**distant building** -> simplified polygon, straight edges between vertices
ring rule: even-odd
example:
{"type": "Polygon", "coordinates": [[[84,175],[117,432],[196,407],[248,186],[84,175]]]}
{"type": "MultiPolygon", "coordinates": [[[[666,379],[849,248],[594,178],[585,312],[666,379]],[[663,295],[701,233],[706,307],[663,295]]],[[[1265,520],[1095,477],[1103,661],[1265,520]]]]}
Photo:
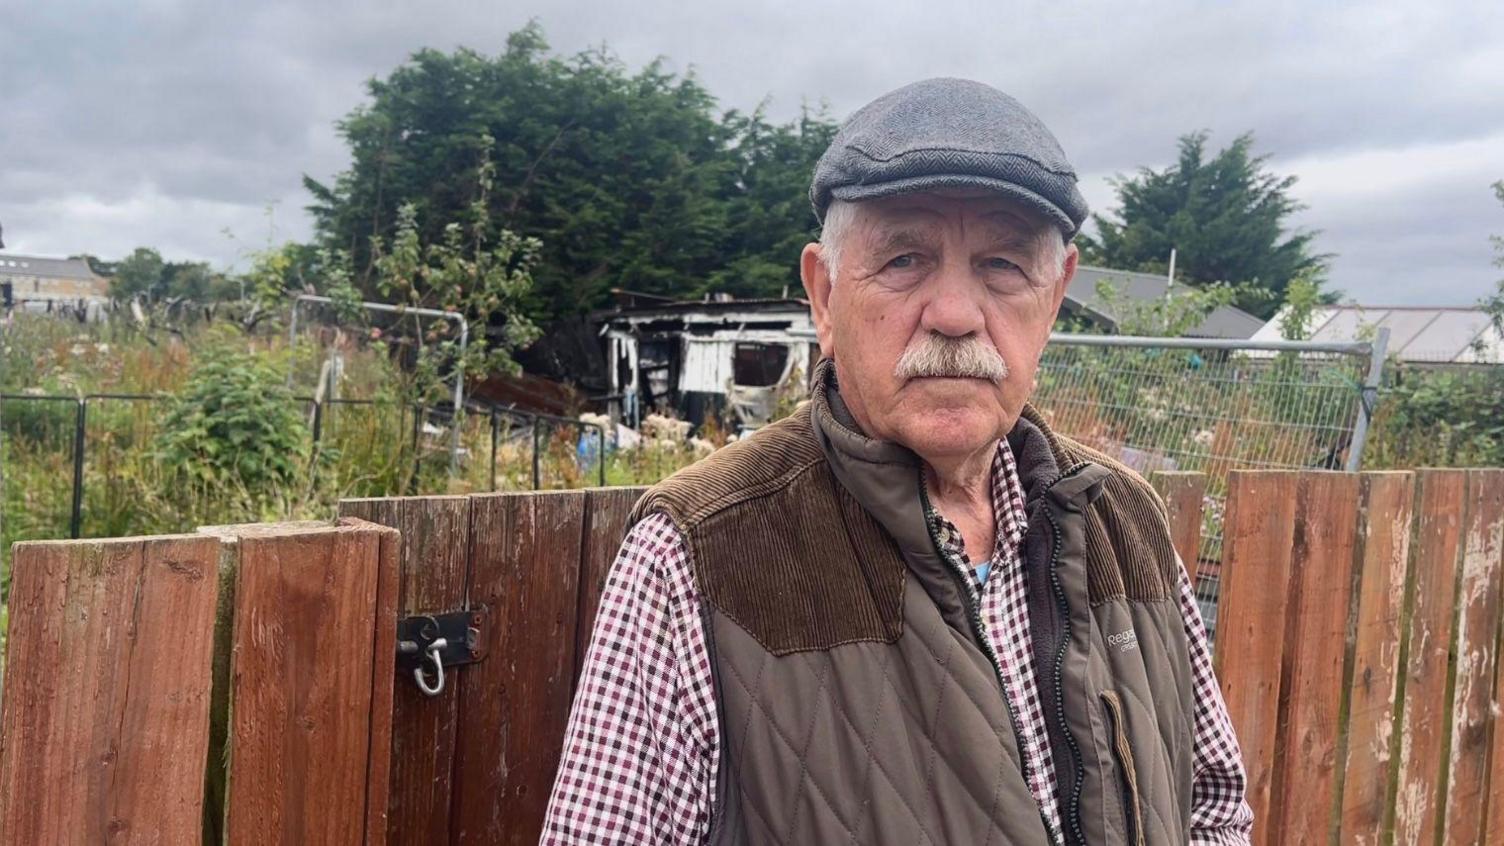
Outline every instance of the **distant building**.
{"type": "MultiPolygon", "coordinates": [[[[1465,307],[1336,305],[1316,308],[1310,327],[1310,340],[1324,342],[1351,342],[1370,339],[1377,328],[1390,329],[1388,355],[1406,363],[1439,365],[1504,363],[1504,339],[1492,324],[1489,315],[1481,309],[1465,307]]],[[[1284,309],[1255,333],[1253,341],[1282,340],[1281,321],[1285,313],[1284,309]]]]}
{"type": "MultiPolygon", "coordinates": [[[[1101,297],[1099,286],[1103,283],[1110,285],[1120,299],[1130,302],[1148,302],[1166,298],[1168,281],[1166,276],[1086,266],[1079,266],[1066,294],[1061,310],[1062,316],[1077,316],[1111,332],[1118,332],[1120,316],[1114,312],[1114,307],[1101,297]]],[[[1185,333],[1186,337],[1229,339],[1248,339],[1264,325],[1264,320],[1233,306],[1221,306],[1214,310],[1198,325],[1185,333]]],[[[1190,289],[1182,285],[1174,285],[1167,290],[1171,295],[1190,289]]]]}
{"type": "Polygon", "coordinates": [[[96,316],[109,300],[109,279],[95,273],[84,259],[64,259],[0,253],[0,301],[6,309],[46,312],[70,309],[96,316]]]}

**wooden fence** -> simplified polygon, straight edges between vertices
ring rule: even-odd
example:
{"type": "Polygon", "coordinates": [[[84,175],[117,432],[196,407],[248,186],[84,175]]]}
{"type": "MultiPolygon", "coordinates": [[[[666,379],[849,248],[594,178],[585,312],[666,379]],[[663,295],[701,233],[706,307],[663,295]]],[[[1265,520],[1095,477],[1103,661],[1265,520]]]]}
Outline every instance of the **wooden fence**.
{"type": "MultiPolygon", "coordinates": [[[[334,523],[216,528],[185,536],[17,545],[0,732],[0,843],[536,843],[595,606],[637,490],[600,490],[347,501],[334,523]],[[469,658],[451,668],[439,696],[424,696],[407,669],[393,673],[399,622],[461,612],[469,658]]],[[[1247,759],[1258,843],[1504,843],[1504,731],[1494,731],[1504,676],[1496,672],[1504,544],[1504,469],[1407,473],[1239,472],[1230,481],[1220,575],[1217,669],[1247,759]]],[[[1195,562],[1204,487],[1193,474],[1159,474],[1178,550],[1195,562]]]]}

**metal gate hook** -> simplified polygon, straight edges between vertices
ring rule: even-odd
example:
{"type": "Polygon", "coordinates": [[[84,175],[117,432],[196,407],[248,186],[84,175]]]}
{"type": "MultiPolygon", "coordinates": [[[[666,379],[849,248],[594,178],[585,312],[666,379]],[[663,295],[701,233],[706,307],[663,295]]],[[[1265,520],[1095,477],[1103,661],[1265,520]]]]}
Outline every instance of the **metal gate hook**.
{"type": "Polygon", "coordinates": [[[414,669],[414,678],[421,691],[429,697],[435,697],[441,693],[445,684],[443,663],[438,653],[447,646],[447,640],[441,637],[436,639],[428,645],[426,652],[435,669],[436,680],[433,686],[429,685],[422,665],[414,669]]]}

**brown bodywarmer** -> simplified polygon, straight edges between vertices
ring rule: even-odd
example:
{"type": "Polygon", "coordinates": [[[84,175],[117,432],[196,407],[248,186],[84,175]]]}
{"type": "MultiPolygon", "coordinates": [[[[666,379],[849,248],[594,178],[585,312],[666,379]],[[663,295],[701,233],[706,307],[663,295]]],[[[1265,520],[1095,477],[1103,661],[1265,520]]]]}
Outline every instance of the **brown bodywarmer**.
{"type": "MultiPolygon", "coordinates": [[[[1012,716],[964,576],[943,561],[924,517],[928,504],[920,460],[907,448],[866,438],[849,418],[828,360],[818,370],[812,399],[797,412],[656,485],[637,503],[634,518],[666,511],[685,539],[700,594],[714,671],[722,742],[710,842],[720,844],[1048,844],[1041,813],[1023,777],[1012,716]]],[[[1025,492],[1029,526],[1022,545],[1036,672],[1046,713],[1068,844],[1184,844],[1188,836],[1192,778],[1192,677],[1177,590],[1179,574],[1161,503],[1147,482],[1107,457],[1052,432],[1028,407],[1009,436],[1025,492]]]]}

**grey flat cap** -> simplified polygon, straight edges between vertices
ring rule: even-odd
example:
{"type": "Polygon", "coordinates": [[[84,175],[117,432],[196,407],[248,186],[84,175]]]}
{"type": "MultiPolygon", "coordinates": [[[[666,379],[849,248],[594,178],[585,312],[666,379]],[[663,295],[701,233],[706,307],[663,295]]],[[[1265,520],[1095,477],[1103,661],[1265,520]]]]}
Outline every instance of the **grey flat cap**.
{"type": "Polygon", "coordinates": [[[914,83],[886,94],[856,112],[843,125],[815,168],[810,191],[816,215],[821,221],[832,200],[854,201],[947,188],[979,188],[993,190],[1036,210],[1060,226],[1067,241],[1075,235],[1088,213],[1086,202],[1076,187],[1077,178],[1056,139],[1037,117],[1015,99],[987,85],[964,79],[938,78],[914,83]]]}

